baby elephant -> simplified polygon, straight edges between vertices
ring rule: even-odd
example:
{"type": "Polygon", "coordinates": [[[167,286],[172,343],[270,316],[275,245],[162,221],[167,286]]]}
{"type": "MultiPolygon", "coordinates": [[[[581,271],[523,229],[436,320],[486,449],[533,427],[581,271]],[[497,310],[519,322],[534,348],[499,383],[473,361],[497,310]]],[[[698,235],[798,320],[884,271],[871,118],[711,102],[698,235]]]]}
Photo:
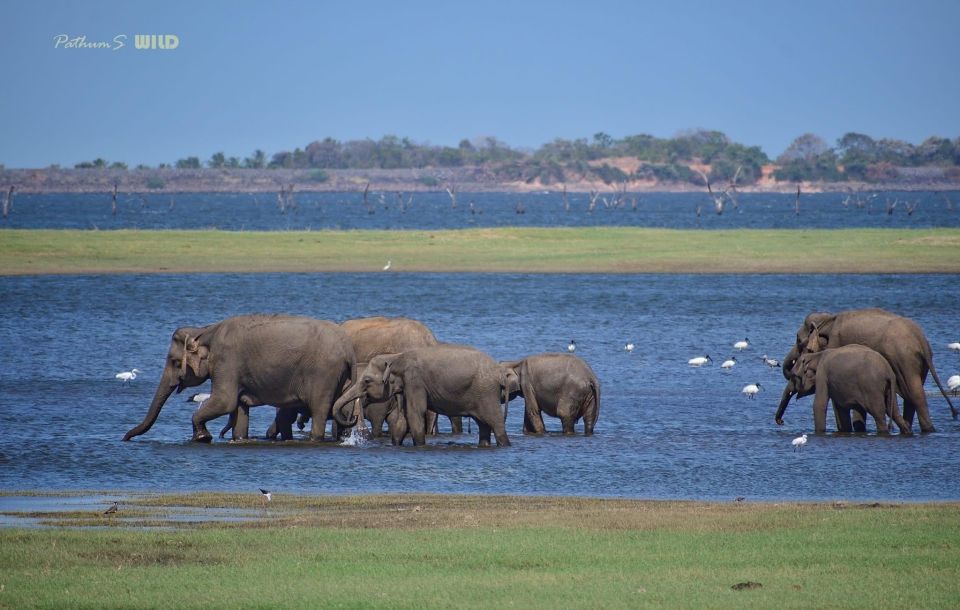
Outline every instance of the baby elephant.
{"type": "Polygon", "coordinates": [[[521,395],[525,400],[524,434],[543,434],[545,430],[541,412],[561,419],[564,434],[574,435],[574,425],[579,419],[583,419],[585,436],[592,435],[599,414],[600,400],[600,383],[588,364],[575,355],[563,353],[547,353],[530,356],[520,361],[508,361],[499,363],[508,371],[513,371],[516,376],[508,376],[508,381],[516,379],[510,388],[510,399],[521,395]]]}
{"type": "Polygon", "coordinates": [[[854,344],[801,356],[793,369],[793,381],[800,397],[815,393],[813,409],[816,433],[821,434],[826,432],[825,418],[828,400],[832,401],[835,410],[846,414],[848,420],[850,410],[867,411],[875,420],[878,433],[885,434],[889,433],[886,417],[890,417],[898,426],[901,434],[910,434],[910,427],[901,416],[896,401],[897,388],[896,377],[887,360],[877,352],[867,347],[854,344]]]}

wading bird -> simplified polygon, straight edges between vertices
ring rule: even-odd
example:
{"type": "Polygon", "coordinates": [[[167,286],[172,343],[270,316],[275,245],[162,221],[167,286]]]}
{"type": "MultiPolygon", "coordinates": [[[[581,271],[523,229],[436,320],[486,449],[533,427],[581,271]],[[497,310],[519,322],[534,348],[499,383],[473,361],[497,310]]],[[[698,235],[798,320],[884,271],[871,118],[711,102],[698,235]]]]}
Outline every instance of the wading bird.
{"type": "Polygon", "coordinates": [[[632,353],[635,347],[633,343],[626,343],[624,347],[624,350],[629,353],[632,353]]]}
{"type": "Polygon", "coordinates": [[[386,264],[383,268],[382,270],[384,271],[388,271],[391,267],[392,265],[392,261],[390,260],[388,260],[386,264]]]}
{"type": "Polygon", "coordinates": [[[749,339],[745,338],[744,340],[735,342],[732,346],[739,351],[741,351],[749,347],[749,339]]]}
{"type": "Polygon", "coordinates": [[[259,489],[261,493],[265,503],[270,502],[272,499],[272,492],[266,490],[262,488],[259,489]]]}
{"type": "Polygon", "coordinates": [[[762,357],[762,359],[766,365],[772,368],[776,368],[781,366],[780,360],[769,358],[765,353],[762,357]]]}
{"type": "Polygon", "coordinates": [[[948,344],[948,348],[953,351],[956,352],[960,353],[960,342],[955,342],[948,344]]]}
{"type": "Polygon", "coordinates": [[[809,436],[805,433],[801,436],[793,439],[791,444],[795,451],[798,450],[802,451],[802,448],[806,445],[809,436]]]}
{"type": "Polygon", "coordinates": [[[575,352],[577,346],[575,342],[572,338],[571,340],[567,347],[568,352],[572,352],[571,353],[575,352]]]}
{"type": "Polygon", "coordinates": [[[712,362],[712,358],[708,355],[703,356],[698,356],[687,361],[690,366],[699,367],[707,363],[708,362],[712,362]]]}
{"type": "Polygon", "coordinates": [[[762,387],[760,383],[756,383],[752,384],[749,384],[743,387],[741,391],[749,399],[753,400],[758,392],[761,391],[762,387]]]}
{"type": "Polygon", "coordinates": [[[960,374],[954,375],[948,378],[947,383],[948,392],[949,391],[956,395],[960,392],[960,374]]]}
{"type": "Polygon", "coordinates": [[[115,378],[125,383],[134,380],[141,371],[134,367],[131,371],[124,371],[116,374],[115,378]]]}
{"type": "Polygon", "coordinates": [[[736,361],[735,357],[731,357],[730,359],[726,360],[720,365],[722,369],[727,369],[727,370],[731,369],[736,365],[736,361]]]}
{"type": "Polygon", "coordinates": [[[203,393],[196,393],[190,396],[186,401],[189,402],[199,403],[200,405],[210,398],[211,394],[205,392],[203,393]]]}
{"type": "Polygon", "coordinates": [[[104,511],[105,515],[117,513],[118,511],[118,502],[114,501],[111,507],[104,511]]]}

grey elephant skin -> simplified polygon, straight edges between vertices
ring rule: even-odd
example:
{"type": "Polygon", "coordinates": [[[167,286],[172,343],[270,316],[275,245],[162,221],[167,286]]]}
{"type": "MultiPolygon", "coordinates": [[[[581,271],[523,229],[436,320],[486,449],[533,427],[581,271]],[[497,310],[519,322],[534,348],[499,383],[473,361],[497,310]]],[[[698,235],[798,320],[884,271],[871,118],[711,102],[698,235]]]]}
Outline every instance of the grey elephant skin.
{"type": "MultiPolygon", "coordinates": [[[[861,345],[846,345],[800,356],[793,369],[790,383],[799,398],[815,393],[813,408],[815,432],[820,435],[826,432],[826,413],[828,401],[833,404],[839,432],[851,432],[850,411],[859,412],[862,418],[868,412],[875,420],[878,433],[888,434],[887,416],[897,424],[901,434],[911,434],[910,427],[901,416],[896,400],[897,390],[896,377],[890,365],[884,357],[874,350],[861,345]]],[[[785,406],[776,413],[776,422],[782,426],[785,406]]]]}
{"type": "Polygon", "coordinates": [[[382,355],[373,357],[356,382],[335,402],[333,415],[340,425],[351,426],[356,423],[351,402],[359,398],[362,404],[385,401],[397,395],[404,417],[390,434],[393,444],[400,445],[406,435],[408,426],[414,445],[425,445],[424,415],[427,409],[449,416],[472,417],[477,421],[479,429],[479,446],[489,446],[491,431],[500,447],[510,445],[504,425],[505,414],[501,403],[507,396],[504,371],[490,356],[471,347],[446,344],[412,349],[399,354],[382,355]]]}
{"type": "Polygon", "coordinates": [[[523,430],[525,434],[542,435],[545,431],[542,413],[561,419],[563,434],[574,435],[576,422],[582,419],[586,436],[592,435],[600,410],[600,383],[590,366],[580,358],[572,354],[556,353],[544,353],[527,357],[523,360],[503,362],[499,364],[515,372],[520,388],[511,388],[511,399],[517,396],[524,397],[525,409],[523,430]]]}
{"type": "MultiPolygon", "coordinates": [[[[854,344],[866,346],[881,354],[889,363],[896,377],[898,394],[904,399],[903,418],[908,426],[912,426],[914,414],[918,416],[921,432],[935,432],[930,415],[923,386],[929,371],[950,407],[953,418],[957,419],[957,412],[943,387],[933,363],[931,347],[921,328],[912,320],[878,308],[843,311],[837,314],[816,312],[809,314],[797,332],[795,344],[783,362],[783,376],[789,381],[792,369],[798,358],[804,354],[854,344]]],[[[777,412],[784,408],[790,397],[788,383],[777,412]]]]}
{"type": "MultiPolygon", "coordinates": [[[[196,410],[192,417],[194,441],[209,442],[212,438],[206,427],[207,422],[222,415],[235,413],[238,408],[268,404],[284,409],[308,409],[313,418],[311,439],[322,440],[326,421],[334,401],[350,382],[355,366],[355,357],[351,341],[344,331],[334,323],[303,317],[280,315],[246,315],[228,318],[218,323],[203,327],[185,327],[177,329],[172,336],[163,373],[144,421],[126,433],[125,441],[148,431],[156,420],[163,405],[173,392],[200,385],[210,378],[212,384],[211,397],[196,410]]],[[[243,438],[247,430],[235,430],[243,438]]]]}

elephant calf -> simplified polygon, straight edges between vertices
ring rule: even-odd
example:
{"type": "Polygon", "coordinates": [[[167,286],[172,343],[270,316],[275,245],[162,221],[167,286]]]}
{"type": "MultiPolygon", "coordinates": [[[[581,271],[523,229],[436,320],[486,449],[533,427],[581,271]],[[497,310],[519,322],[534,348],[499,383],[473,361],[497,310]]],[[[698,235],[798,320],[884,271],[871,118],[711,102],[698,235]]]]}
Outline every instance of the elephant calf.
{"type": "Polygon", "coordinates": [[[501,366],[514,371],[520,387],[512,388],[510,398],[521,396],[525,399],[524,434],[543,434],[545,430],[541,412],[561,419],[564,434],[574,434],[575,423],[582,418],[584,423],[584,435],[592,435],[599,414],[600,402],[600,384],[589,365],[577,356],[563,353],[544,353],[516,361],[500,362],[501,366]]]}
{"type": "Polygon", "coordinates": [[[776,423],[783,425],[782,417],[791,390],[800,397],[815,393],[813,410],[816,433],[821,434],[826,432],[825,418],[828,400],[833,403],[840,431],[850,431],[850,410],[869,413],[875,420],[879,434],[888,434],[887,419],[888,415],[898,426],[901,434],[910,434],[910,427],[901,416],[896,400],[897,390],[896,376],[887,360],[873,349],[860,345],[848,345],[799,356],[792,370],[791,378],[776,416],[776,423]]]}

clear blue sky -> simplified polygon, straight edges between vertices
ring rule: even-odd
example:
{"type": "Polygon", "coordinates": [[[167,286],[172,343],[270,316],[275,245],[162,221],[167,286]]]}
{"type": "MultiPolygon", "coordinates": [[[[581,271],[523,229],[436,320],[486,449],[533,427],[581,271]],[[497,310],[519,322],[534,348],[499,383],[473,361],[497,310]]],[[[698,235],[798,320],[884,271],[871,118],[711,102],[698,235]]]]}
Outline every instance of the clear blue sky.
{"type": "Polygon", "coordinates": [[[535,147],[556,137],[589,137],[600,130],[617,137],[641,132],[666,137],[688,128],[713,128],[776,157],[797,135],[812,131],[832,143],[847,130],[917,142],[931,135],[960,136],[960,2],[953,0],[657,1],[359,2],[21,2],[1,4],[0,162],[8,167],[67,166],[97,157],[151,165],[194,154],[204,160],[218,150],[241,157],[260,147],[270,154],[321,138],[354,139],[394,134],[425,142],[455,145],[461,138],[493,135],[514,146],[535,147]],[[58,33],[104,42],[127,33],[127,46],[119,51],[53,48],[58,33]],[[135,33],[177,34],[180,48],[170,51],[142,51],[132,48],[135,33]]]}

